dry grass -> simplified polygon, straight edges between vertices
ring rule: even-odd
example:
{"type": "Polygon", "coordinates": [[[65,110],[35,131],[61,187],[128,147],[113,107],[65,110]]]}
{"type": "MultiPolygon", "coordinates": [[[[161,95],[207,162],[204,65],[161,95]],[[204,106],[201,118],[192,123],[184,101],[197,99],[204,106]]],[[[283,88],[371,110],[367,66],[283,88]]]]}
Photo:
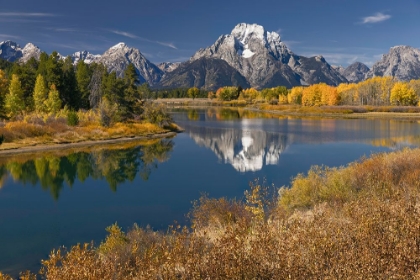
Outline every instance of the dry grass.
{"type": "Polygon", "coordinates": [[[34,114],[24,116],[21,120],[0,123],[0,135],[4,135],[5,140],[0,147],[1,150],[12,149],[28,146],[63,143],[73,143],[91,140],[104,140],[124,137],[145,136],[176,130],[176,126],[172,124],[167,127],[162,128],[155,124],[145,122],[117,123],[109,127],[104,127],[100,125],[98,115],[91,111],[77,113],[80,121],[78,126],[71,126],[67,125],[67,119],[61,113],[55,116],[34,114]]]}
{"type": "Polygon", "coordinates": [[[420,149],[402,151],[374,156],[342,168],[334,169],[315,167],[306,175],[300,175],[293,180],[291,188],[282,190],[277,204],[268,204],[262,188],[257,184],[252,184],[243,201],[220,199],[202,198],[195,206],[191,213],[192,227],[183,227],[173,226],[165,233],[135,227],[125,234],[116,224],[108,228],[109,236],[98,248],[90,244],[73,246],[70,250],[61,249],[52,252],[48,260],[43,261],[42,275],[47,279],[420,279],[420,149]]]}

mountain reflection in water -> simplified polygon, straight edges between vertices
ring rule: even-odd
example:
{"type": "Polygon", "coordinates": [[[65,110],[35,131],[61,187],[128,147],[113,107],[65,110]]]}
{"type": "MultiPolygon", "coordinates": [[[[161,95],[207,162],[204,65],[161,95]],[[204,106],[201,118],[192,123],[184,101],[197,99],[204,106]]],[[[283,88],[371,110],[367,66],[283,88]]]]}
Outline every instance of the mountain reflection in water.
{"type": "Polygon", "coordinates": [[[135,146],[131,145],[107,147],[107,149],[100,149],[89,151],[83,151],[77,152],[69,151],[67,155],[63,155],[63,152],[53,152],[31,155],[18,155],[4,159],[0,159],[0,189],[9,174],[14,180],[27,184],[37,185],[39,183],[42,188],[49,191],[54,199],[57,200],[65,182],[68,186],[72,187],[76,179],[83,182],[90,177],[96,180],[104,180],[108,183],[111,190],[116,191],[118,186],[127,181],[132,181],[136,178],[137,174],[144,180],[148,180],[152,170],[156,168],[158,162],[163,162],[168,160],[173,147],[173,141],[168,139],[164,139],[151,144],[139,146],[135,146]]]}
{"type": "Polygon", "coordinates": [[[277,165],[281,154],[285,149],[287,145],[287,136],[282,134],[271,133],[255,130],[244,130],[226,129],[210,128],[190,127],[189,132],[190,136],[198,145],[207,147],[213,151],[221,161],[227,164],[231,164],[237,171],[242,172],[252,171],[254,172],[262,169],[264,165],[277,165]]]}

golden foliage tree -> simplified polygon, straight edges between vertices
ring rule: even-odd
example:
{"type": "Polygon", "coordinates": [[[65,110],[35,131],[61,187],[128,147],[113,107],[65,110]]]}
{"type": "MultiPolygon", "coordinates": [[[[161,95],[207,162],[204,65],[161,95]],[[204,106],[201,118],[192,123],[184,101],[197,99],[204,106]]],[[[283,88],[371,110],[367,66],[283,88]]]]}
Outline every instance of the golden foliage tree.
{"type": "Polygon", "coordinates": [[[291,104],[302,104],[302,98],[304,87],[299,86],[297,87],[293,87],[290,91],[288,95],[288,103],[291,104]]]}
{"type": "Polygon", "coordinates": [[[248,100],[246,101],[251,101],[257,99],[258,95],[259,95],[259,91],[254,88],[250,88],[243,90],[240,94],[239,99],[248,100]]]}
{"type": "Polygon", "coordinates": [[[418,101],[418,98],[414,90],[410,87],[409,87],[407,83],[403,82],[396,82],[391,91],[390,102],[395,105],[399,105],[408,106],[416,105],[418,101]]]}
{"type": "Polygon", "coordinates": [[[33,96],[35,108],[36,113],[37,112],[44,112],[46,108],[45,107],[45,101],[47,100],[48,96],[48,91],[46,86],[46,82],[44,78],[40,73],[37,77],[35,84],[33,96]]]}
{"type": "Polygon", "coordinates": [[[18,76],[14,74],[13,73],[9,88],[9,91],[5,98],[5,107],[7,112],[10,117],[13,117],[19,114],[24,110],[25,106],[24,100],[23,97],[23,90],[18,76]]]}
{"type": "Polygon", "coordinates": [[[53,84],[52,84],[49,91],[47,100],[45,102],[45,106],[48,113],[52,113],[54,114],[58,112],[61,108],[62,102],[59,96],[59,93],[55,85],[53,84]]]}
{"type": "Polygon", "coordinates": [[[200,90],[196,87],[191,87],[193,88],[189,88],[187,92],[188,96],[194,100],[196,98],[197,98],[200,92],[200,90]]]}

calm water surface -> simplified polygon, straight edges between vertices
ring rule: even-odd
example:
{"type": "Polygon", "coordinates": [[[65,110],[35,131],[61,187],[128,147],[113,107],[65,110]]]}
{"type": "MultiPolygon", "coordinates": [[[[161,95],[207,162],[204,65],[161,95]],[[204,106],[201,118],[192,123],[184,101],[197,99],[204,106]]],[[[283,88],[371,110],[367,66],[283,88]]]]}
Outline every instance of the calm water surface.
{"type": "Polygon", "coordinates": [[[105,227],[117,222],[125,231],[135,223],[162,231],[175,221],[186,223],[185,214],[191,209],[191,203],[205,193],[212,197],[241,197],[249,182],[257,178],[278,187],[289,184],[291,178],[299,173],[307,172],[312,165],[340,166],[378,152],[390,151],[406,147],[420,147],[420,125],[416,122],[385,120],[296,119],[263,116],[245,111],[239,111],[210,109],[205,110],[173,111],[173,117],[186,131],[171,139],[166,139],[144,146],[137,143],[93,148],[88,150],[51,152],[42,154],[0,157],[0,271],[16,275],[20,271],[28,269],[35,271],[39,268],[41,259],[46,259],[51,249],[64,245],[68,246],[93,240],[97,244],[106,236],[105,227]]]}

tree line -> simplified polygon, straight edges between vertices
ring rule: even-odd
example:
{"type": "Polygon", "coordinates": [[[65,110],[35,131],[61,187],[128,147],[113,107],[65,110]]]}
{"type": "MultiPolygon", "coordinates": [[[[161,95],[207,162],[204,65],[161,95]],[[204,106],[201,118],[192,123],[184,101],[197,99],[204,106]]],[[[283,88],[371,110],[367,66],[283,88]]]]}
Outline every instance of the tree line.
{"type": "Polygon", "coordinates": [[[254,88],[243,89],[240,87],[224,87],[220,88],[215,92],[208,92],[208,98],[212,99],[215,98],[222,101],[239,100],[244,100],[250,103],[259,101],[283,104],[293,104],[305,106],[340,105],[355,105],[386,106],[390,105],[403,106],[414,106],[419,105],[420,97],[420,80],[403,81],[399,81],[391,77],[373,77],[359,83],[343,83],[337,86],[331,86],[324,83],[315,84],[308,86],[299,86],[288,89],[283,86],[258,90],[254,88]]]}
{"type": "Polygon", "coordinates": [[[137,71],[133,64],[129,64],[122,77],[118,77],[115,72],[109,73],[104,65],[95,63],[87,64],[81,59],[75,66],[70,55],[62,60],[56,51],[49,55],[42,53],[39,60],[32,58],[25,63],[11,63],[0,59],[0,117],[11,118],[23,113],[33,112],[42,113],[55,113],[64,108],[74,111],[81,109],[87,110],[92,109],[99,109],[104,117],[104,122],[108,118],[117,121],[123,121],[142,114],[143,96],[148,97],[150,89],[147,84],[140,85],[137,71]]]}

